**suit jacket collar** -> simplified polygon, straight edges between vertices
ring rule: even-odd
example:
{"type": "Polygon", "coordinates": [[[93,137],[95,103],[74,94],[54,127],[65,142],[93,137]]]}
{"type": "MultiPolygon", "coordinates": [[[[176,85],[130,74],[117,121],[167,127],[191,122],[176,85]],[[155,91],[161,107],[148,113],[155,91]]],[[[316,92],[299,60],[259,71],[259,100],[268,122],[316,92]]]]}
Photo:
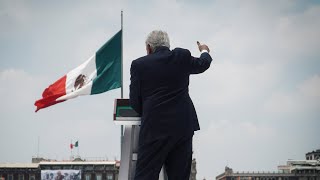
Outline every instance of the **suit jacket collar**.
{"type": "Polygon", "coordinates": [[[154,53],[156,53],[162,51],[169,51],[171,50],[167,47],[165,46],[161,46],[156,48],[154,53]]]}

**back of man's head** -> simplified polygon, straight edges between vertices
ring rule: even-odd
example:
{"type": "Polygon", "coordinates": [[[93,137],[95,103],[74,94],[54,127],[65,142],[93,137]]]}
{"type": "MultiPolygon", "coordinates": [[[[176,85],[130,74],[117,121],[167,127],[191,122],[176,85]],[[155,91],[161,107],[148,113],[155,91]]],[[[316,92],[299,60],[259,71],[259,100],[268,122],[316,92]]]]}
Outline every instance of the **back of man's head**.
{"type": "Polygon", "coordinates": [[[148,46],[149,45],[152,51],[153,52],[154,52],[156,48],[163,46],[170,48],[170,42],[168,34],[164,31],[159,30],[155,30],[151,32],[150,32],[146,39],[146,46],[148,46]]]}

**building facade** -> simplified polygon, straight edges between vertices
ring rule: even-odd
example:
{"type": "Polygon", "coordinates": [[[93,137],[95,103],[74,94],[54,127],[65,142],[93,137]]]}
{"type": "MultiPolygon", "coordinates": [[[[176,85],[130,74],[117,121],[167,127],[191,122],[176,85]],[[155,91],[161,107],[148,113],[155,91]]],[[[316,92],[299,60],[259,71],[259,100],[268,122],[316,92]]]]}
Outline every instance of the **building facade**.
{"type": "Polygon", "coordinates": [[[320,180],[320,163],[319,154],[320,150],[316,150],[306,154],[306,160],[288,160],[286,165],[282,165],[278,166],[278,172],[234,172],[231,168],[227,167],[225,168],[225,172],[217,176],[215,180],[320,180]]]}
{"type": "Polygon", "coordinates": [[[0,164],[0,180],[39,180],[40,178],[40,170],[38,164],[30,163],[14,163],[10,164],[0,164]]]}
{"type": "Polygon", "coordinates": [[[227,167],[225,168],[225,172],[221,174],[216,177],[216,180],[320,180],[320,177],[319,179],[315,179],[303,178],[306,176],[302,176],[302,178],[292,173],[280,172],[282,171],[276,172],[234,172],[231,168],[227,167]]]}
{"type": "Polygon", "coordinates": [[[43,161],[39,162],[25,164],[0,164],[0,180],[46,180],[50,180],[56,178],[57,176],[64,177],[68,177],[68,179],[80,180],[118,180],[119,169],[120,165],[119,161],[43,161]],[[78,175],[72,175],[67,172],[78,172],[78,175]],[[65,172],[64,174],[60,172],[65,172]]]}
{"type": "Polygon", "coordinates": [[[306,153],[306,160],[319,160],[320,158],[320,149],[318,149],[318,150],[306,153]]]}
{"type": "MultiPolygon", "coordinates": [[[[120,161],[84,161],[80,159],[76,159],[75,161],[63,161],[47,160],[40,158],[33,158],[31,163],[0,163],[0,180],[52,180],[56,178],[56,174],[60,172],[62,176],[69,177],[64,179],[77,180],[118,180],[118,177],[120,165],[120,161]],[[73,170],[79,170],[75,172],[80,172],[78,177],[69,175],[71,174],[65,175],[73,170]]],[[[193,159],[191,169],[190,180],[196,180],[196,176],[197,172],[196,167],[196,161],[197,160],[193,159]]]]}

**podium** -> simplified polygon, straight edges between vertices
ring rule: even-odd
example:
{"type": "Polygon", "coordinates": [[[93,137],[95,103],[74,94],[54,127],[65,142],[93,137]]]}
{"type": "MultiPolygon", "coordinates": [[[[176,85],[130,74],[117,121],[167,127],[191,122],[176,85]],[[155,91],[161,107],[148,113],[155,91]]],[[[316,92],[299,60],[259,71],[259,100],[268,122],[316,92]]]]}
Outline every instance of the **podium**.
{"type": "MultiPolygon", "coordinates": [[[[120,166],[119,175],[119,180],[133,180],[135,175],[136,163],[138,155],[138,149],[139,133],[140,129],[141,119],[137,113],[133,110],[129,103],[129,99],[115,99],[114,108],[113,120],[116,125],[124,125],[124,134],[122,135],[121,154],[120,166]]],[[[167,180],[167,176],[163,166],[159,175],[159,180],[167,180]]]]}

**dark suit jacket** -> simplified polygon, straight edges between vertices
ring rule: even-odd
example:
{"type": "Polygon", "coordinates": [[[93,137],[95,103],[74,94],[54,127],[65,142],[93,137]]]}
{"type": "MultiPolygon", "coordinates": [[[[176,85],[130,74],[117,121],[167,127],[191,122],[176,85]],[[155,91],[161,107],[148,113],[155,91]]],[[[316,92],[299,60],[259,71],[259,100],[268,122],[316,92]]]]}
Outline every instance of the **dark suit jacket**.
{"type": "Polygon", "coordinates": [[[141,123],[139,144],[152,141],[163,137],[172,136],[185,136],[192,135],[195,131],[200,129],[196,112],[188,91],[189,81],[190,74],[197,74],[206,71],[210,66],[212,59],[208,53],[202,53],[200,58],[192,57],[190,51],[186,49],[177,48],[171,51],[166,47],[159,47],[151,54],[137,59],[132,62],[131,67],[130,103],[134,110],[140,114],[142,122],[141,123]]]}

